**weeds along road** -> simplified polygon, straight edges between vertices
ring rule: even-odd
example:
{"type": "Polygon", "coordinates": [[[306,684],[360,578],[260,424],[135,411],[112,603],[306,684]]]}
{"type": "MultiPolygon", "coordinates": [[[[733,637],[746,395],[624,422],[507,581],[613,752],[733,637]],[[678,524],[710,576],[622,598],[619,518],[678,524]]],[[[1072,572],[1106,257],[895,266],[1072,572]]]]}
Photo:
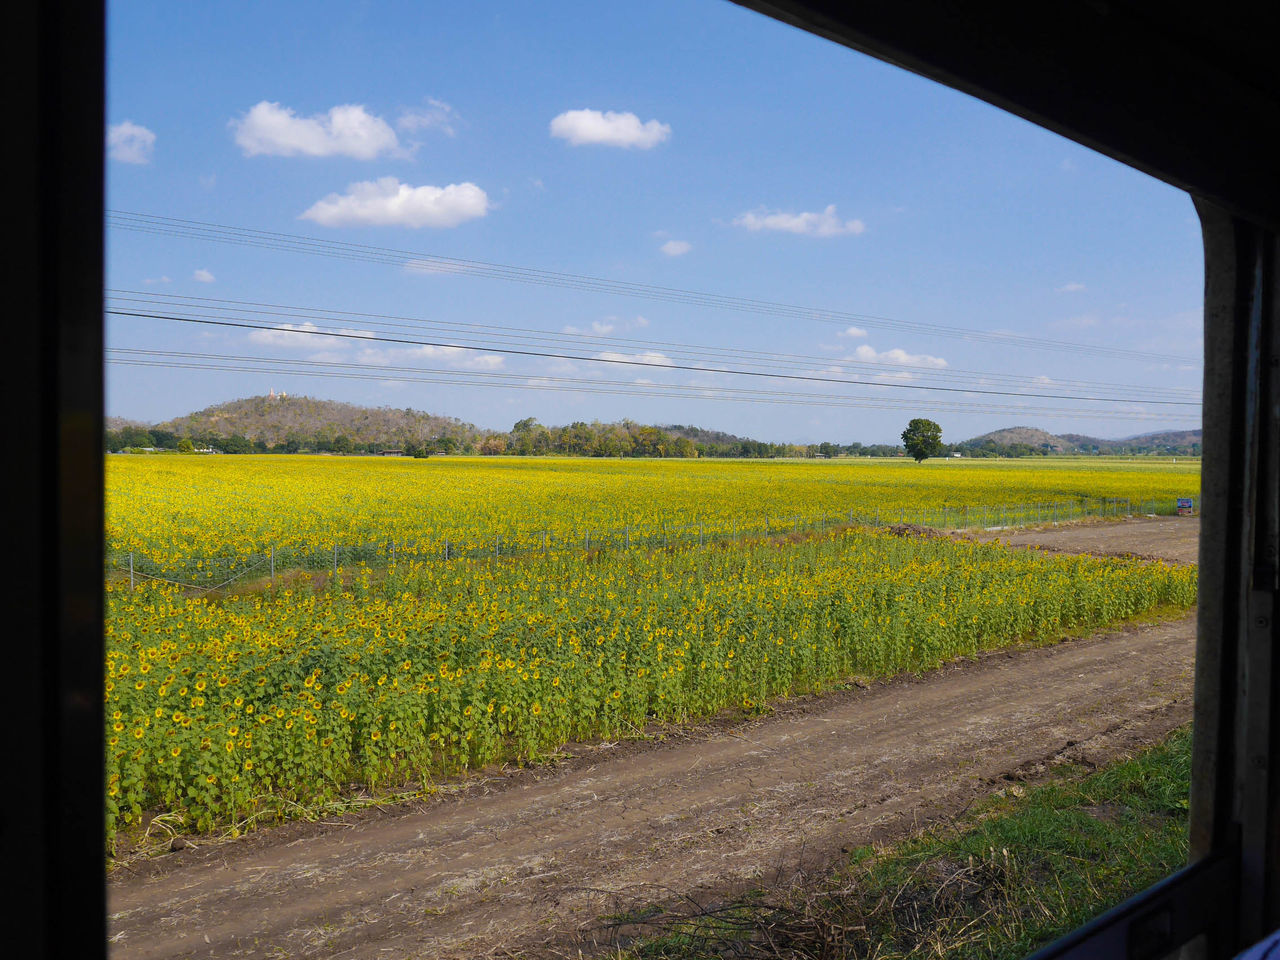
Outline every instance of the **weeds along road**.
{"type": "MultiPolygon", "coordinates": [[[[436,799],[407,808],[366,812],[340,822],[290,825],[227,844],[199,845],[115,872],[108,885],[111,956],[120,960],[180,957],[310,957],[391,958],[573,955],[607,942],[611,927],[598,919],[678,896],[707,899],[744,884],[789,883],[799,871],[818,869],[843,849],[904,834],[934,819],[954,814],[1010,776],[1029,776],[1060,760],[1097,763],[1162,736],[1191,717],[1195,621],[1191,614],[1177,621],[1132,627],[1038,649],[992,654],[929,674],[788,702],[764,719],[672,731],[662,740],[572,746],[554,767],[493,773],[436,799]]],[[[1169,518],[1017,533],[1014,540],[1062,549],[1134,553],[1193,563],[1199,521],[1169,518]]]]}

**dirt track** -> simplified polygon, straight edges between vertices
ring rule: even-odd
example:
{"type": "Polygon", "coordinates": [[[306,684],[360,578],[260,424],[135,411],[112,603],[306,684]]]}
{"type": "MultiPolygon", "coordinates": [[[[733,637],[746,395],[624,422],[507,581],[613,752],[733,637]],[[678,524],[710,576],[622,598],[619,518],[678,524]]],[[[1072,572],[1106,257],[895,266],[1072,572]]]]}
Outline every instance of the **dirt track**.
{"type": "MultiPolygon", "coordinates": [[[[495,774],[456,794],[409,809],[368,813],[331,825],[294,825],[231,844],[183,850],[114,876],[108,887],[113,958],[269,956],[371,958],[572,955],[598,938],[598,917],[673,895],[706,896],[745,881],[784,882],[799,868],[813,868],[847,847],[902,834],[925,820],[954,813],[1010,776],[1030,775],[1061,758],[1095,763],[1160,737],[1190,718],[1194,617],[1132,629],[1040,649],[991,655],[936,672],[785,704],[771,717],[730,726],[713,724],[663,740],[575,747],[558,767],[495,774]]],[[[1042,531],[1014,538],[1053,547],[1156,555],[1194,561],[1198,521],[1171,519],[1094,525],[1042,531]]]]}

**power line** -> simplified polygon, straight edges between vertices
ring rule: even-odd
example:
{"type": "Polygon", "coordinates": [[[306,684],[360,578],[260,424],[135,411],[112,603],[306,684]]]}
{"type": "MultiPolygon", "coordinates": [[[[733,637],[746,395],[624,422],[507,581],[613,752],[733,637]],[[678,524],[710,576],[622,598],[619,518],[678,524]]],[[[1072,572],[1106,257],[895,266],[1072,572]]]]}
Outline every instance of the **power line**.
{"type": "Polygon", "coordinates": [[[726,310],[837,325],[854,324],[975,342],[1133,360],[1200,364],[1200,359],[1012,334],[968,330],[957,327],[792,304],[775,301],[697,291],[425,253],[126,211],[108,210],[107,225],[113,229],[305,254],[355,262],[379,263],[428,272],[456,274],[726,310]]]}
{"type": "Polygon", "coordinates": [[[380,366],[371,369],[361,364],[279,358],[255,358],[230,355],[108,348],[107,363],[122,366],[155,367],[390,382],[416,382],[655,398],[704,400],[843,408],[900,409],[907,405],[974,413],[1018,412],[1047,417],[1169,421],[1169,416],[1147,411],[1102,410],[1044,407],[1026,404],[999,404],[957,401],[896,400],[802,392],[610,380],[557,377],[529,377],[525,375],[411,367],[380,366]]]}
{"type": "Polygon", "coordinates": [[[268,303],[109,289],[109,303],[182,310],[184,315],[210,315],[217,319],[229,313],[296,320],[314,324],[318,320],[342,320],[348,327],[359,326],[374,330],[438,330],[472,346],[487,350],[494,340],[524,346],[580,347],[586,341],[601,346],[657,352],[691,361],[730,362],[748,367],[811,370],[816,363],[827,373],[834,364],[881,375],[885,368],[900,370],[914,378],[968,382],[970,377],[978,378],[977,385],[1000,384],[1027,386],[1043,391],[1052,387],[1116,392],[1144,397],[1198,401],[1198,392],[1177,388],[1148,387],[1092,381],[1063,380],[955,369],[877,358],[875,362],[846,357],[824,357],[608,336],[604,334],[569,333],[459,321],[435,321],[391,314],[376,314],[268,303]]]}
{"type": "MultiPolygon", "coordinates": [[[[705,374],[716,374],[909,390],[1049,399],[1080,400],[1111,403],[1141,403],[1145,405],[1199,406],[1199,402],[1174,400],[1139,400],[1124,398],[993,390],[975,387],[955,387],[884,381],[869,381],[804,374],[771,372],[659,362],[620,357],[604,358],[510,347],[479,347],[455,343],[360,333],[344,332],[339,329],[294,329],[286,331],[290,335],[319,336],[349,340],[381,342],[409,346],[467,350],[512,355],[596,363],[610,363],[636,367],[685,370],[705,374]]],[[[111,315],[223,327],[281,332],[278,328],[244,321],[120,310],[106,310],[111,315]]]]}

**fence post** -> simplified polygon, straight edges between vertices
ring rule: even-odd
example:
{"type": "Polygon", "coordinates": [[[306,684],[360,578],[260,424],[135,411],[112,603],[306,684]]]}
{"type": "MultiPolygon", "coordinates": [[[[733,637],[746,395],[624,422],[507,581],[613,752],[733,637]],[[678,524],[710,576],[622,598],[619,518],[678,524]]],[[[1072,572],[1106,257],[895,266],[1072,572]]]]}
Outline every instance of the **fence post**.
{"type": "Polygon", "coordinates": [[[271,556],[270,563],[270,577],[272,581],[274,581],[275,571],[275,548],[273,543],[270,549],[271,556]]]}
{"type": "Polygon", "coordinates": [[[131,591],[135,589],[134,562],[134,556],[132,550],[129,554],[129,564],[130,586],[131,591]]]}
{"type": "Polygon", "coordinates": [[[338,573],[338,545],[335,540],[334,546],[333,559],[333,575],[335,579],[335,583],[338,573]]]}

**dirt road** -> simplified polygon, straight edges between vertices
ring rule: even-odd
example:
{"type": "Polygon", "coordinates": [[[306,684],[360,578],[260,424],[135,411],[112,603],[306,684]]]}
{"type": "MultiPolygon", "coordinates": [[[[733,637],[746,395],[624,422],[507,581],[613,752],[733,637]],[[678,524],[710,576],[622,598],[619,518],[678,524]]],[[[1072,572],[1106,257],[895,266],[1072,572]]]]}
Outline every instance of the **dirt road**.
{"type": "MultiPolygon", "coordinates": [[[[843,848],[901,834],[929,819],[954,813],[1007,777],[1032,773],[1061,758],[1095,763],[1161,736],[1190,718],[1194,617],[1131,629],[1034,650],[994,654],[916,679],[906,678],[782,705],[773,716],[735,725],[711,725],[664,740],[579,746],[558,767],[495,774],[456,794],[408,809],[367,813],[342,823],[295,825],[230,844],[183,850],[114,876],[108,888],[113,958],[288,956],[374,958],[575,955],[602,935],[596,918],[674,895],[707,895],[745,881],[784,882],[799,868],[819,865],[843,848]]],[[[1197,522],[1188,519],[1111,525],[1110,550],[1193,560],[1197,522]]],[[[1069,548],[1078,531],[1063,528],[1038,533],[1040,544],[1069,548]]]]}

